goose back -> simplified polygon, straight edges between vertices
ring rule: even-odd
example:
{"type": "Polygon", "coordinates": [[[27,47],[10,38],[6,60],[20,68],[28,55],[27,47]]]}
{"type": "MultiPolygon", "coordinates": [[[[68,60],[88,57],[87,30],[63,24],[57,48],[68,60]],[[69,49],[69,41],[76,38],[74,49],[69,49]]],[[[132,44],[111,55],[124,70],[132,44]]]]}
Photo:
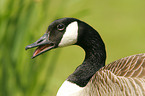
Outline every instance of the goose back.
{"type": "MultiPolygon", "coordinates": [[[[137,54],[139,55],[134,55],[120,59],[111,63],[106,66],[102,68],[98,71],[96,73],[91,79],[90,81],[85,88],[83,93],[87,93],[87,95],[85,96],[145,96],[145,54],[137,54]]],[[[84,96],[86,95],[81,95],[84,96]]]]}

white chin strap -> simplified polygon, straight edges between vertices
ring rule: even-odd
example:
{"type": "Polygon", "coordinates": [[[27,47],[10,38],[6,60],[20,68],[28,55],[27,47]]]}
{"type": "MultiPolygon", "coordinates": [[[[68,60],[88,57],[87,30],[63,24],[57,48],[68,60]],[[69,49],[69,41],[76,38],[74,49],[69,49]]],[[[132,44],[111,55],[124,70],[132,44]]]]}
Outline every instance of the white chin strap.
{"type": "Polygon", "coordinates": [[[77,42],[78,32],[78,25],[77,21],[75,21],[71,23],[66,27],[66,31],[63,36],[58,46],[61,47],[62,47],[74,44],[77,42]]]}

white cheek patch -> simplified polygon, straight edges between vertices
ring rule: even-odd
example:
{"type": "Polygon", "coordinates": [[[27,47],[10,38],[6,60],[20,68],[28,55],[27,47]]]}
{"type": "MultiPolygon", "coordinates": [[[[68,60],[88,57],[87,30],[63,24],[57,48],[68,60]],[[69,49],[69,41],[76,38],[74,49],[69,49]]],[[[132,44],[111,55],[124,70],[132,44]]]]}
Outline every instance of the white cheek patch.
{"type": "Polygon", "coordinates": [[[78,32],[78,25],[77,21],[71,23],[67,26],[66,31],[63,36],[58,46],[61,47],[62,47],[74,44],[77,42],[78,32]]]}

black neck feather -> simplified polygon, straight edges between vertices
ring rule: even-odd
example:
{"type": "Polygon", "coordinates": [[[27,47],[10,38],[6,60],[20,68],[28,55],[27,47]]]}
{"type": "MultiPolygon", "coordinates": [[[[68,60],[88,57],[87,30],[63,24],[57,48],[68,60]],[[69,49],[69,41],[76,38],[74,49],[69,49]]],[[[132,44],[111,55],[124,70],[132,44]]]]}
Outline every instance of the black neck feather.
{"type": "Polygon", "coordinates": [[[86,54],[84,62],[79,66],[77,68],[74,72],[74,73],[69,76],[67,80],[76,84],[80,86],[81,87],[82,87],[86,86],[89,81],[94,74],[101,68],[104,66],[105,66],[106,55],[105,46],[99,34],[98,33],[98,32],[88,25],[84,23],[80,23],[81,28],[79,28],[79,33],[77,45],[78,45],[83,48],[86,54]],[[85,29],[82,28],[85,27],[85,29]]]}

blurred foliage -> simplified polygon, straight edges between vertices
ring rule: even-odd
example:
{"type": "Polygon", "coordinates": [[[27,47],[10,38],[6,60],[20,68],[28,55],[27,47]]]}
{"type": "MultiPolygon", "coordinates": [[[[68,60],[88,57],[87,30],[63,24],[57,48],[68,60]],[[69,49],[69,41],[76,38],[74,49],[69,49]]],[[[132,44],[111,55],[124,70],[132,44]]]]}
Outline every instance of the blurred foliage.
{"type": "MultiPolygon", "coordinates": [[[[59,54],[60,49],[55,53],[53,52],[51,53],[47,56],[45,57],[43,56],[38,59],[29,59],[33,52],[29,50],[30,54],[26,53],[25,49],[24,51],[26,45],[31,43],[35,41],[37,36],[39,36],[38,37],[44,33],[47,27],[50,22],[57,18],[63,17],[68,4],[70,5],[68,6],[72,6],[76,3],[69,3],[73,1],[67,0],[62,0],[55,2],[51,0],[2,0],[1,2],[0,19],[1,20],[0,27],[0,44],[1,42],[0,51],[0,56],[1,62],[0,67],[1,73],[0,77],[1,83],[1,96],[40,96],[45,94],[45,89],[46,91],[46,96],[51,95],[53,94],[49,94],[49,90],[46,89],[46,85],[50,82],[52,74],[56,64],[57,59],[59,54]],[[48,58],[50,54],[51,56],[49,60],[48,59],[48,58]],[[53,6],[50,5],[52,4],[53,6]]],[[[82,16],[79,14],[86,10],[87,9],[82,9],[77,11],[79,13],[73,12],[75,13],[71,15],[78,16],[82,16]]]]}
{"type": "Polygon", "coordinates": [[[98,30],[102,37],[105,42],[108,55],[107,63],[112,61],[129,55],[141,53],[145,52],[145,0],[121,0],[117,1],[113,0],[107,1],[91,0],[1,0],[0,3],[0,82],[0,96],[55,96],[57,91],[59,87],[68,75],[72,73],[76,66],[82,62],[85,54],[81,48],[74,46],[53,50],[34,59],[31,59],[32,53],[34,50],[25,51],[25,46],[32,43],[45,33],[48,25],[54,20],[58,18],[67,17],[73,17],[78,18],[85,21],[91,25],[98,30]]]}

